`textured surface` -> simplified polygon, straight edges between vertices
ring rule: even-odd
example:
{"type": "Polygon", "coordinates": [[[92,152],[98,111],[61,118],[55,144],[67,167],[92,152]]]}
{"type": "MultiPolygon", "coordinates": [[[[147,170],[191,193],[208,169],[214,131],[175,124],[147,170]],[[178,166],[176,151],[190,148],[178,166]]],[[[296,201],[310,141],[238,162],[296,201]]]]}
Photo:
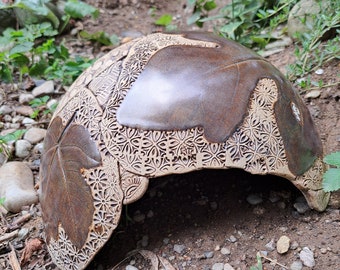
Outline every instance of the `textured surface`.
{"type": "MultiPolygon", "coordinates": [[[[122,204],[133,202],[142,196],[148,186],[148,178],[174,173],[181,173],[204,168],[240,168],[255,174],[272,174],[281,176],[290,180],[303,192],[311,206],[322,211],[327,203],[327,197],[320,189],[320,174],[323,169],[321,161],[321,150],[319,140],[312,124],[308,125],[308,132],[313,133],[305,147],[309,155],[299,166],[300,157],[292,152],[297,149],[285,147],[294,138],[297,143],[305,140],[304,122],[311,123],[310,117],[299,98],[286,83],[278,71],[264,61],[259,59],[260,68],[254,68],[253,61],[244,60],[258,58],[255,54],[235,43],[203,34],[178,35],[174,34],[154,34],[128,43],[108,53],[77,79],[58,107],[48,132],[53,140],[47,138],[41,171],[42,191],[43,218],[47,226],[47,240],[49,251],[58,266],[65,269],[79,269],[85,267],[97,252],[107,241],[119,222],[122,204]],[[163,128],[150,125],[150,121],[145,121],[142,128],[127,124],[123,125],[117,121],[117,111],[124,102],[128,94],[150,63],[159,62],[166,66],[172,61],[171,57],[159,58],[163,50],[166,55],[179,46],[181,50],[200,50],[202,66],[205,52],[219,49],[223,46],[226,55],[230,54],[225,66],[238,66],[237,62],[248,63],[242,75],[239,69],[232,69],[231,82],[229,89],[224,88],[223,77],[220,73],[217,77],[222,82],[220,87],[212,80],[214,94],[208,95],[209,87],[203,87],[201,92],[210,100],[207,107],[211,111],[206,115],[201,113],[202,122],[195,125],[190,124],[190,119],[179,121],[187,112],[180,112],[183,107],[173,104],[169,107],[178,116],[166,119],[167,109],[158,122],[163,128]],[[49,217],[53,212],[54,199],[50,195],[65,185],[71,187],[74,181],[80,189],[65,188],[71,197],[68,201],[74,208],[78,198],[84,197],[92,210],[82,213],[86,222],[91,221],[89,225],[81,225],[82,233],[76,237],[63,220],[67,220],[67,213],[60,212],[61,220],[53,219],[49,217]],[[60,166],[59,159],[50,157],[50,153],[55,147],[60,150],[64,139],[72,129],[76,132],[72,141],[96,162],[85,163],[81,155],[72,152],[70,159],[61,158],[62,162],[75,169],[75,176],[65,174],[64,183],[51,183],[50,173],[56,171],[60,166]],[[292,130],[298,129],[298,133],[281,129],[286,120],[281,120],[281,107],[290,117],[292,130]],[[282,95],[287,98],[289,106],[280,107],[277,112],[275,106],[282,95]],[[237,112],[223,108],[223,102],[218,99],[222,95],[227,105],[236,108],[237,112]],[[222,125],[222,130],[215,133],[216,121],[222,125]],[[87,153],[88,146],[92,148],[91,153],[87,153]],[[224,123],[229,118],[232,122],[224,123]],[[233,102],[228,101],[233,96],[233,102]],[[83,146],[77,145],[81,141],[83,146]]],[[[194,107],[197,102],[189,92],[187,104],[194,107]]],[[[168,67],[180,72],[175,65],[169,64],[168,67]]],[[[55,204],[65,204],[62,198],[55,204]]],[[[187,83],[181,86],[186,92],[187,83]]],[[[188,66],[195,67],[188,59],[188,66]]],[[[176,94],[178,82],[173,89],[176,94]]],[[[157,116],[151,113],[152,121],[157,116]]],[[[75,231],[79,222],[74,222],[75,231]]],[[[152,95],[158,89],[153,87],[152,95]]],[[[220,72],[220,62],[216,70],[220,72]]],[[[213,67],[213,60],[208,67],[213,67]]],[[[210,72],[214,78],[213,68],[210,72]]],[[[191,54],[186,51],[183,55],[191,54]]],[[[206,78],[201,76],[202,82],[206,78]]]]}

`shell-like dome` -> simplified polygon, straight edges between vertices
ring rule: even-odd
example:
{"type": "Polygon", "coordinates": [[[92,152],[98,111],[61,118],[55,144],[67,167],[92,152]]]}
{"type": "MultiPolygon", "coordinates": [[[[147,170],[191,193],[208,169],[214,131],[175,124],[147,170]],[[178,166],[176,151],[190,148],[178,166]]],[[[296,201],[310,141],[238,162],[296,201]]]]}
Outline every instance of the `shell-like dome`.
{"type": "Polygon", "coordinates": [[[79,77],[61,101],[52,119],[45,140],[40,172],[41,186],[40,198],[45,226],[47,245],[54,262],[62,269],[83,269],[110,237],[120,219],[122,204],[128,204],[140,198],[147,189],[148,179],[174,173],[178,174],[206,168],[215,169],[239,168],[254,174],[274,174],[288,179],[303,193],[311,207],[320,211],[325,210],[329,195],[322,191],[321,184],[323,170],[321,142],[306,106],[281,73],[268,62],[250,50],[234,42],[205,33],[177,33],[171,34],[157,33],[131,41],[113,50],[99,60],[79,77]]]}

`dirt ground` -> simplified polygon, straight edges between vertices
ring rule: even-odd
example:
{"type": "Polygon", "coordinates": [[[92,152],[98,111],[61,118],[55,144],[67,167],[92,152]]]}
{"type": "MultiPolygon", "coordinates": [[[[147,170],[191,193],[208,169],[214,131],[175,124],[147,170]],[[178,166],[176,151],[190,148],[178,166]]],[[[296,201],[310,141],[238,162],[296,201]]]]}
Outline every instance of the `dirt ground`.
{"type": "MultiPolygon", "coordinates": [[[[305,246],[314,252],[315,269],[340,270],[340,202],[333,195],[332,204],[322,213],[310,210],[300,214],[294,206],[301,198],[302,194],[287,180],[272,176],[256,176],[237,170],[207,170],[181,175],[173,175],[151,180],[148,192],[142,199],[125,208],[120,225],[110,240],[98,254],[87,269],[111,269],[120,262],[123,263],[115,269],[124,269],[126,265],[140,258],[131,258],[124,260],[129,252],[139,248],[149,250],[167,259],[177,269],[211,269],[215,263],[228,263],[235,269],[248,269],[256,263],[256,254],[264,250],[267,258],[262,258],[263,269],[290,269],[291,264],[299,260],[299,253],[305,246]],[[289,251],[282,255],[277,252],[275,246],[279,238],[284,235],[288,236],[291,242],[289,251]],[[263,200],[260,204],[254,205],[247,202],[248,195],[255,195],[263,200]],[[181,245],[181,252],[176,251],[175,245],[181,245]]],[[[163,29],[152,24],[158,16],[167,13],[175,16],[175,23],[181,30],[197,30],[196,26],[187,26],[185,22],[192,11],[185,6],[186,1],[134,1],[107,1],[105,6],[99,3],[101,14],[98,20],[87,19],[82,23],[87,32],[104,31],[110,34],[116,34],[124,40],[163,29]]],[[[321,95],[316,99],[305,98],[306,91],[300,92],[311,112],[321,136],[326,154],[335,151],[340,151],[340,90],[339,85],[321,89],[321,95]]],[[[34,252],[28,264],[24,265],[21,269],[57,269],[51,261],[44,245],[41,250],[34,252]]],[[[340,61],[334,61],[323,67],[323,75],[312,74],[312,80],[322,79],[326,85],[339,81],[340,61]]],[[[294,45],[267,58],[284,73],[286,65],[294,61],[294,45]]],[[[22,224],[31,231],[27,239],[41,237],[42,228],[39,205],[36,205],[29,221],[22,224]]],[[[8,267],[9,249],[0,246],[0,267],[8,267]]],[[[18,258],[22,255],[22,251],[27,241],[10,242],[15,247],[18,258]]],[[[22,214],[5,217],[9,224],[22,214]]],[[[207,25],[205,30],[212,30],[212,26],[207,25]]],[[[296,269],[312,269],[305,267],[296,269]]]]}

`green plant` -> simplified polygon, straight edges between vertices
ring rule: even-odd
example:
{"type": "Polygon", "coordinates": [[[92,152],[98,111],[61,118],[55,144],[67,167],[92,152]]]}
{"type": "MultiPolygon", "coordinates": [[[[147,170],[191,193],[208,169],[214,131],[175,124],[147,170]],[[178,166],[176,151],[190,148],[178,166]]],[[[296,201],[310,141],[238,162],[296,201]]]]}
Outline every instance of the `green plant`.
{"type": "Polygon", "coordinates": [[[313,18],[313,24],[307,24],[307,26],[310,30],[309,32],[301,33],[297,33],[296,37],[301,45],[296,47],[295,54],[297,58],[296,62],[288,67],[288,77],[292,80],[297,77],[301,77],[318,68],[322,65],[334,59],[340,59],[340,30],[338,29],[340,26],[340,12],[338,12],[340,8],[340,2],[338,1],[331,2],[332,8],[326,13],[315,14],[313,18]],[[335,37],[326,42],[322,42],[322,38],[328,33],[335,30],[333,29],[337,29],[335,37]]]}
{"type": "Polygon", "coordinates": [[[236,40],[244,45],[248,47],[257,47],[262,48],[269,42],[274,39],[272,32],[278,25],[287,21],[289,10],[298,0],[291,0],[277,1],[275,5],[271,5],[273,1],[232,0],[231,2],[220,9],[217,15],[212,16],[208,16],[208,12],[217,7],[214,1],[207,1],[201,0],[197,1],[189,0],[188,3],[195,6],[193,14],[189,19],[188,24],[195,23],[199,26],[203,26],[203,23],[210,21],[215,24],[215,31],[224,37],[236,40]]]}
{"type": "Polygon", "coordinates": [[[263,268],[262,262],[262,258],[260,254],[261,253],[257,253],[256,258],[257,261],[255,265],[250,267],[250,270],[262,270],[263,268]]]}
{"type": "Polygon", "coordinates": [[[34,110],[33,114],[29,116],[33,119],[35,119],[42,114],[42,115],[46,115],[50,113],[53,113],[57,106],[57,103],[53,104],[53,106],[49,109],[46,107],[47,103],[50,98],[49,96],[45,95],[45,96],[37,98],[34,99],[29,102],[29,104],[34,110]]]}
{"type": "Polygon", "coordinates": [[[107,46],[112,45],[119,45],[119,40],[118,36],[114,34],[110,36],[105,32],[101,31],[100,31],[93,33],[92,34],[85,31],[80,31],[79,35],[83,38],[90,41],[99,43],[100,44],[107,46]]]}
{"type": "Polygon", "coordinates": [[[189,7],[193,7],[193,15],[187,19],[187,24],[190,25],[194,23],[200,27],[202,27],[204,22],[203,19],[208,17],[208,13],[212,10],[218,7],[217,6],[215,2],[216,1],[210,0],[188,0],[187,2],[189,6],[189,7]]]}
{"type": "Polygon", "coordinates": [[[324,161],[326,163],[330,165],[330,168],[324,173],[323,178],[323,182],[322,184],[324,191],[329,192],[333,191],[340,190],[340,151],[338,151],[325,156],[324,161]]]}
{"type": "Polygon", "coordinates": [[[165,14],[163,15],[157,19],[154,23],[159,26],[164,26],[167,31],[171,31],[176,29],[177,27],[174,25],[172,23],[173,18],[172,15],[168,14],[165,14]]]}
{"type": "Polygon", "coordinates": [[[57,45],[53,36],[57,33],[49,22],[33,25],[27,25],[24,29],[16,30],[10,28],[6,29],[0,39],[0,44],[8,44],[0,48],[0,79],[4,81],[13,83],[13,74],[19,73],[19,81],[22,81],[23,74],[28,74],[34,77],[41,77],[49,79],[60,79],[65,85],[70,85],[79,74],[92,63],[93,60],[89,60],[78,56],[72,58],[69,53],[67,48],[63,44],[57,45]],[[42,40],[43,37],[47,40],[42,40]]]}
{"type": "Polygon", "coordinates": [[[16,130],[16,131],[9,133],[5,135],[0,135],[0,153],[4,153],[8,158],[10,155],[10,151],[8,145],[10,142],[14,142],[20,139],[26,131],[27,130],[16,130]]]}
{"type": "Polygon", "coordinates": [[[54,28],[60,32],[62,32],[68,23],[71,18],[79,19],[84,17],[90,15],[94,18],[97,18],[99,14],[98,10],[92,6],[84,2],[76,0],[60,1],[42,0],[38,1],[34,0],[18,0],[14,1],[0,1],[0,10],[9,10],[8,16],[14,16],[19,24],[20,26],[24,26],[44,22],[50,22],[54,28]]]}

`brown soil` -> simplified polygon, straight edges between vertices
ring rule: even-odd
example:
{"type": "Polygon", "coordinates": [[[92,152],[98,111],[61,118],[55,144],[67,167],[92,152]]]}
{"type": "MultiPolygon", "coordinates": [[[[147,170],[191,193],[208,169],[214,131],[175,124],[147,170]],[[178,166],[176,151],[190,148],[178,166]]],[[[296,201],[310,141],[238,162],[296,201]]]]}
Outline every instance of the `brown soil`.
{"type": "MultiPolygon", "coordinates": [[[[150,250],[156,254],[167,258],[176,269],[211,269],[216,262],[228,263],[236,269],[248,269],[256,263],[256,254],[260,251],[267,251],[267,259],[262,259],[264,269],[288,269],[293,262],[299,259],[299,253],[303,247],[308,247],[313,251],[316,264],[314,269],[340,269],[340,203],[336,204],[336,196],[332,199],[333,204],[322,213],[310,210],[300,215],[293,206],[302,195],[294,186],[284,179],[272,176],[256,176],[237,170],[206,170],[182,175],[173,175],[152,180],[148,191],[141,200],[125,208],[119,228],[114,233],[111,239],[99,253],[87,269],[111,269],[126,258],[127,253],[139,248],[150,250]],[[265,245],[271,241],[275,244],[283,234],[291,239],[291,249],[282,255],[275,250],[269,250],[265,245]],[[254,206],[245,201],[249,194],[257,194],[264,199],[261,204],[254,206]],[[173,250],[175,243],[186,246],[181,254],[173,250]],[[222,254],[221,248],[228,248],[231,254],[222,254]],[[213,251],[212,258],[205,253],[213,251]],[[135,220],[144,216],[139,222],[135,220]],[[275,197],[277,201],[270,201],[275,197]]],[[[128,39],[136,35],[149,33],[163,30],[154,25],[155,18],[166,13],[173,14],[177,18],[175,22],[179,29],[190,30],[197,28],[186,25],[185,21],[191,11],[186,8],[185,1],[106,1],[106,7],[101,7],[101,15],[97,21],[85,20],[83,24],[87,32],[104,31],[128,39]],[[155,17],[149,14],[155,6],[155,17]]],[[[304,99],[310,110],[320,132],[326,154],[335,151],[340,151],[340,91],[339,84],[321,89],[321,96],[315,99],[304,99]]],[[[28,264],[21,269],[57,269],[51,262],[45,246],[40,251],[33,253],[28,264]]],[[[322,79],[326,85],[339,81],[340,61],[334,61],[323,67],[324,73],[320,75],[312,74],[312,81],[322,79]]],[[[280,53],[270,56],[269,60],[284,73],[286,65],[294,61],[294,47],[289,47],[280,53]]],[[[40,208],[38,204],[32,218],[22,226],[31,230],[28,238],[41,237],[41,229],[40,208]]],[[[0,268],[9,269],[9,246],[5,249],[0,246],[0,268]]],[[[23,241],[10,241],[16,250],[17,256],[21,256],[23,248],[28,244],[23,241]]],[[[17,216],[6,216],[6,222],[11,223],[17,216]]],[[[130,264],[131,258],[124,261],[123,265],[130,264]]],[[[303,97],[307,93],[300,91],[303,97]]],[[[125,269],[124,265],[117,269],[125,269]]],[[[212,29],[208,24],[207,29],[212,29]]]]}

